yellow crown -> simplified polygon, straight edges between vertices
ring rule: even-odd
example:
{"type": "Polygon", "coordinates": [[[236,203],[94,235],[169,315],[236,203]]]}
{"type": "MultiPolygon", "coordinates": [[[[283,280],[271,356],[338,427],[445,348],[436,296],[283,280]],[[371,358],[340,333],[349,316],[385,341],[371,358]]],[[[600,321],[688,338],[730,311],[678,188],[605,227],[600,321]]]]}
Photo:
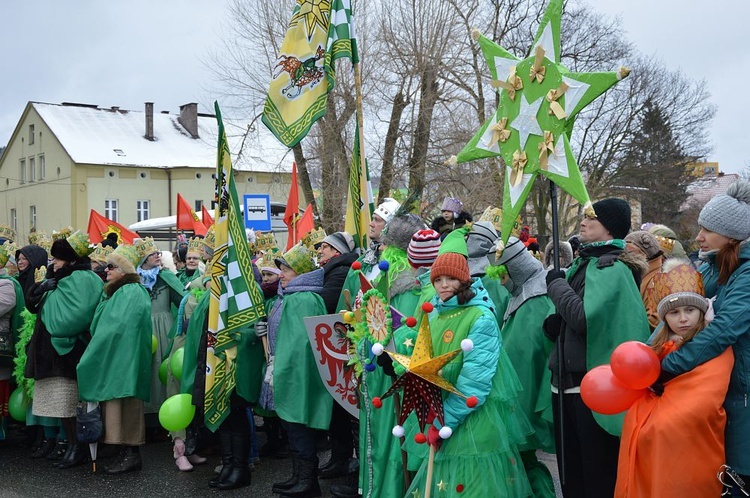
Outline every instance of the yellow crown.
{"type": "Polygon", "coordinates": [[[36,244],[45,250],[49,254],[52,244],[52,239],[50,235],[43,232],[37,232],[37,240],[36,244]]]}
{"type": "Polygon", "coordinates": [[[44,265],[34,270],[34,282],[39,282],[43,281],[46,277],[47,269],[44,265]]]}
{"type": "Polygon", "coordinates": [[[4,224],[0,224],[0,237],[11,240],[15,240],[16,235],[14,230],[10,227],[4,224]]]}
{"type": "Polygon", "coordinates": [[[65,227],[57,231],[53,230],[52,235],[52,240],[54,241],[62,239],[66,239],[71,235],[73,231],[72,227],[65,227]]]}
{"type": "Polygon", "coordinates": [[[491,205],[485,209],[478,221],[483,222],[490,222],[498,233],[501,233],[502,210],[491,205]]]}
{"type": "MultiPolygon", "coordinates": [[[[116,263],[127,273],[131,271],[130,268],[122,268],[125,266],[126,262],[132,264],[133,268],[132,272],[139,266],[142,260],[150,254],[143,256],[137,246],[133,246],[126,244],[119,244],[117,248],[108,256],[108,259],[116,263]]],[[[154,242],[152,238],[150,242],[154,242]]]]}
{"type": "Polygon", "coordinates": [[[141,261],[145,261],[148,256],[154,253],[159,251],[152,237],[148,237],[141,239],[135,239],[133,246],[139,254],[141,261]]]}
{"type": "Polygon", "coordinates": [[[256,250],[265,252],[270,251],[274,249],[278,250],[277,243],[274,236],[272,232],[263,233],[261,232],[256,232],[256,240],[255,244],[256,250]]]}
{"type": "Polygon", "coordinates": [[[42,231],[38,231],[34,230],[35,231],[30,232],[28,236],[29,245],[30,244],[41,245],[40,241],[43,239],[48,237],[46,233],[42,231]]]}
{"type": "Polygon", "coordinates": [[[215,224],[212,224],[208,229],[202,243],[211,249],[215,249],[216,238],[215,233],[215,224]]]}
{"type": "Polygon", "coordinates": [[[68,243],[73,249],[77,256],[81,257],[86,256],[93,250],[89,238],[88,233],[83,231],[78,230],[68,235],[66,239],[68,243]]]}
{"type": "Polygon", "coordinates": [[[15,254],[16,248],[8,240],[0,246],[0,268],[5,267],[11,255],[15,254]]]}
{"type": "Polygon", "coordinates": [[[317,228],[319,229],[314,229],[303,237],[302,244],[309,248],[310,250],[315,251],[315,244],[321,243],[326,238],[327,234],[323,228],[317,228]]]}
{"type": "Polygon", "coordinates": [[[188,240],[188,244],[187,253],[195,253],[199,255],[203,254],[202,253],[202,249],[204,244],[204,239],[199,237],[193,237],[188,240]]]}
{"type": "Polygon", "coordinates": [[[94,248],[89,257],[92,261],[106,262],[106,257],[113,252],[113,248],[110,246],[103,246],[100,244],[95,244],[94,248]]]}

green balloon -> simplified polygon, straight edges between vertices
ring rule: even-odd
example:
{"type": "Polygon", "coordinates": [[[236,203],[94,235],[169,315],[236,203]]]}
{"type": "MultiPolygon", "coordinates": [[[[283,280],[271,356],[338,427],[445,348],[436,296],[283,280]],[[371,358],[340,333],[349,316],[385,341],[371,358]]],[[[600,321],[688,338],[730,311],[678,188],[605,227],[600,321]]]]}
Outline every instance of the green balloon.
{"type": "Polygon", "coordinates": [[[166,385],[167,383],[168,372],[169,366],[169,359],[165,359],[160,365],[158,372],[158,375],[160,380],[162,384],[166,385]]]}
{"type": "Polygon", "coordinates": [[[159,410],[159,421],[163,428],[169,431],[179,431],[185,429],[191,422],[195,414],[195,407],[192,403],[192,395],[188,394],[177,394],[164,401],[159,410]]]}
{"type": "Polygon", "coordinates": [[[180,348],[173,352],[170,358],[170,370],[172,374],[177,380],[181,380],[183,368],[184,352],[184,348],[180,348]]]}
{"type": "Polygon", "coordinates": [[[25,422],[26,418],[26,413],[29,401],[24,394],[23,389],[19,387],[11,393],[8,403],[9,412],[12,418],[20,422],[25,422]]]}
{"type": "Polygon", "coordinates": [[[152,335],[152,339],[151,344],[152,354],[155,354],[157,350],[158,342],[158,341],[155,335],[152,335]]]}

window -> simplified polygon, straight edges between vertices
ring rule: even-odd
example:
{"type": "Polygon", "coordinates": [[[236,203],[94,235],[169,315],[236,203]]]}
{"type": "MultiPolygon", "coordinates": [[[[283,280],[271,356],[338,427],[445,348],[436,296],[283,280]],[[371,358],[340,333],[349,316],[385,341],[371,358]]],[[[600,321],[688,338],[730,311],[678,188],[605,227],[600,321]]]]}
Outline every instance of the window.
{"type": "Polygon", "coordinates": [[[39,162],[39,173],[38,177],[40,181],[44,179],[46,175],[46,171],[45,156],[40,154],[38,158],[39,162]]]}
{"type": "Polygon", "coordinates": [[[139,222],[144,221],[149,219],[150,215],[150,200],[137,200],[137,221],[139,222]]]}
{"type": "Polygon", "coordinates": [[[195,200],[194,203],[194,209],[196,212],[201,211],[201,209],[203,205],[203,201],[201,200],[195,200]]]}
{"type": "Polygon", "coordinates": [[[118,221],[118,199],[105,199],[105,217],[113,221],[118,221]]]}
{"type": "Polygon", "coordinates": [[[25,184],[26,182],[26,160],[21,158],[20,163],[20,168],[19,179],[21,184],[25,184]]]}
{"type": "Polygon", "coordinates": [[[29,145],[33,145],[35,137],[34,136],[34,128],[35,128],[33,124],[30,124],[29,127],[29,145]]]}
{"type": "Polygon", "coordinates": [[[13,209],[10,209],[10,220],[11,228],[15,231],[17,231],[17,212],[15,208],[11,208],[13,209]]]}
{"type": "Polygon", "coordinates": [[[31,157],[28,159],[29,163],[29,181],[32,182],[36,181],[36,161],[34,157],[31,157]]]}
{"type": "Polygon", "coordinates": [[[30,206],[30,224],[32,227],[36,227],[36,207],[37,206],[34,205],[30,206]]]}

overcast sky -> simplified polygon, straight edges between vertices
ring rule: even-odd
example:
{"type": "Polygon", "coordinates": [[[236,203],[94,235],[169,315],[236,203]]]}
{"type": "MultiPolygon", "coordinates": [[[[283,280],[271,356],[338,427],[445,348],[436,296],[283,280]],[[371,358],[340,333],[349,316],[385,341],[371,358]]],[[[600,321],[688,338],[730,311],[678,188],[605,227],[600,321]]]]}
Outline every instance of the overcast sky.
{"type": "MultiPolygon", "coordinates": [[[[27,101],[60,102],[80,102],[142,111],[144,102],[153,101],[157,110],[177,111],[180,104],[212,102],[212,96],[206,91],[214,84],[204,63],[210,50],[218,48],[217,40],[229,0],[37,0],[4,2],[2,14],[4,21],[0,34],[0,61],[3,77],[0,86],[0,144],[7,143],[27,101]]],[[[722,172],[738,172],[750,163],[750,153],[744,151],[750,130],[742,127],[748,107],[741,99],[745,77],[750,68],[750,52],[746,51],[745,24],[750,17],[750,3],[746,0],[715,0],[710,3],[680,0],[599,0],[590,2],[594,9],[609,15],[620,15],[627,35],[641,53],[659,55],[670,69],[680,69],[691,79],[705,79],[718,110],[710,134],[714,149],[708,160],[719,161],[722,172]]]]}

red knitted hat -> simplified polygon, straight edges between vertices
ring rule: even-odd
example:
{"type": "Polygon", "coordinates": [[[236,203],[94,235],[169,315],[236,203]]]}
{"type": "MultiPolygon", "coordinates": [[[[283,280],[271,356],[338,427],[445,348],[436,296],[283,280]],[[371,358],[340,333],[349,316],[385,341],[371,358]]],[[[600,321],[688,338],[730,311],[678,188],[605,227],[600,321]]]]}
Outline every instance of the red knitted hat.
{"type": "Polygon", "coordinates": [[[431,268],[430,279],[433,284],[438,277],[443,276],[447,276],[455,278],[462,282],[467,282],[471,280],[468,264],[466,257],[461,254],[448,252],[439,255],[436,259],[431,268]]]}
{"type": "Polygon", "coordinates": [[[436,230],[426,229],[417,232],[413,235],[407,249],[407,255],[409,263],[413,268],[430,267],[434,262],[438,255],[438,251],[441,242],[440,235],[436,230]]]}

